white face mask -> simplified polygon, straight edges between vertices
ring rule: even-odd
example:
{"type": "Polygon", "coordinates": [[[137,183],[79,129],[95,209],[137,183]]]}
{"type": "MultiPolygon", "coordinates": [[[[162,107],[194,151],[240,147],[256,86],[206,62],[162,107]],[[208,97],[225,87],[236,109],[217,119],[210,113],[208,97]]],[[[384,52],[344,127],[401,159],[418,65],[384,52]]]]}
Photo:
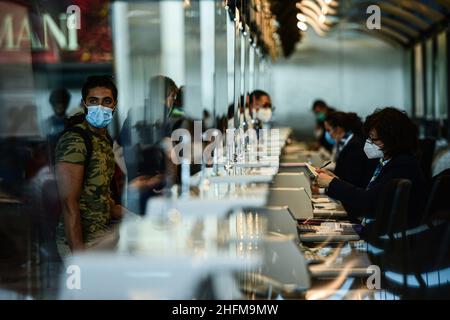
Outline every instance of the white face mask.
{"type": "Polygon", "coordinates": [[[375,144],[371,143],[368,141],[367,140],[364,147],[364,151],[366,155],[369,159],[373,159],[382,158],[384,157],[384,154],[380,147],[375,144]]]}
{"type": "Polygon", "coordinates": [[[257,113],[257,115],[256,115],[259,120],[264,123],[270,121],[272,116],[272,110],[269,108],[260,108],[257,113]]]}

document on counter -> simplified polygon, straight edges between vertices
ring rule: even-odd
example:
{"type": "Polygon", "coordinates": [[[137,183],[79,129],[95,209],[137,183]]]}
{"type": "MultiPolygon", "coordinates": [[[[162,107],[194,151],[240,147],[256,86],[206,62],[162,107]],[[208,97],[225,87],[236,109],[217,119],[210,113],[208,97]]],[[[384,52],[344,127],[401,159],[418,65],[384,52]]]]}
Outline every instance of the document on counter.
{"type": "Polygon", "coordinates": [[[335,203],[330,198],[326,197],[320,197],[315,198],[312,198],[312,203],[316,204],[331,203],[335,203]]]}
{"type": "Polygon", "coordinates": [[[314,208],[313,213],[315,215],[325,215],[329,216],[338,215],[345,215],[347,214],[346,211],[342,210],[330,209],[314,208]]]}
{"type": "Polygon", "coordinates": [[[310,164],[309,163],[305,163],[305,165],[308,169],[309,173],[310,173],[311,177],[317,178],[318,174],[316,171],[316,168],[310,164]]]}
{"type": "Polygon", "coordinates": [[[313,179],[317,178],[318,174],[316,171],[316,168],[310,164],[306,162],[281,162],[280,165],[280,167],[286,167],[284,168],[295,167],[306,167],[311,178],[313,179]]]}
{"type": "Polygon", "coordinates": [[[315,203],[314,206],[315,209],[321,209],[332,210],[336,210],[337,208],[337,204],[332,202],[328,203],[315,203]]]}

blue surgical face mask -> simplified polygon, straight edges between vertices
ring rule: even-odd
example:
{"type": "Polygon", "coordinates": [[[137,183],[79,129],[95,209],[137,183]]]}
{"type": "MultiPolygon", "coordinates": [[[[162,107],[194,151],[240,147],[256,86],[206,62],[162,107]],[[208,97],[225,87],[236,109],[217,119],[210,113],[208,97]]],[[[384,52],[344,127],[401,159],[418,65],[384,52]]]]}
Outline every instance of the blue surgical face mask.
{"type": "Polygon", "coordinates": [[[113,109],[99,105],[95,105],[97,106],[87,106],[87,110],[88,110],[86,117],[86,121],[92,126],[96,128],[104,128],[112,121],[113,115],[113,109]]]}
{"type": "Polygon", "coordinates": [[[331,145],[335,145],[336,143],[336,141],[332,138],[331,134],[327,131],[325,134],[325,138],[327,142],[331,145]]]}

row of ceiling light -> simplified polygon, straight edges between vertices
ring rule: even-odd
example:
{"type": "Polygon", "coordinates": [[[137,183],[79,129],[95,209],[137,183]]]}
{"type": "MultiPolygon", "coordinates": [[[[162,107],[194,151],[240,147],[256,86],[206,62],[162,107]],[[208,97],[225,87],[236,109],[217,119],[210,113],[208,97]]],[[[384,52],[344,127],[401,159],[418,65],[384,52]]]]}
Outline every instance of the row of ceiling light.
{"type": "Polygon", "coordinates": [[[326,32],[330,30],[330,28],[332,21],[330,21],[330,17],[336,15],[339,4],[338,0],[303,0],[298,2],[296,6],[300,11],[297,15],[298,22],[297,27],[303,32],[307,31],[309,25],[319,36],[324,36],[326,32]]]}

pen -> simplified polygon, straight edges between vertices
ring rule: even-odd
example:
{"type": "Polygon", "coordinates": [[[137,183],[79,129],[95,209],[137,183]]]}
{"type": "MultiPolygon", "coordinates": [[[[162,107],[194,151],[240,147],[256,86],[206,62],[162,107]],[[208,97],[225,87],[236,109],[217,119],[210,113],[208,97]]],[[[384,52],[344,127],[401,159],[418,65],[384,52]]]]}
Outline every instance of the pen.
{"type": "Polygon", "coordinates": [[[332,161],[328,161],[326,164],[319,168],[322,169],[323,169],[328,166],[328,165],[332,163],[332,161]]]}

